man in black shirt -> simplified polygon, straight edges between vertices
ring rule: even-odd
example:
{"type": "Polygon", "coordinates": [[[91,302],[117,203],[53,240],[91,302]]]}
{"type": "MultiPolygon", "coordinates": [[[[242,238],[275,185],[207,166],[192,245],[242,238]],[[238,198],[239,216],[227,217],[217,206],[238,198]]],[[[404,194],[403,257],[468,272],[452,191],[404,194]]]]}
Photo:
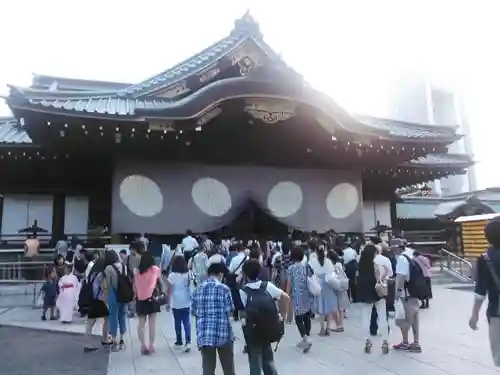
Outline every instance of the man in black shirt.
{"type": "Polygon", "coordinates": [[[500,284],[500,219],[489,221],[484,230],[485,236],[488,242],[491,246],[485,253],[478,257],[476,265],[476,275],[475,298],[469,323],[470,328],[474,330],[478,329],[477,325],[480,311],[483,302],[488,296],[488,305],[486,314],[489,324],[489,338],[492,355],[495,366],[500,367],[500,308],[499,304],[500,284]]]}

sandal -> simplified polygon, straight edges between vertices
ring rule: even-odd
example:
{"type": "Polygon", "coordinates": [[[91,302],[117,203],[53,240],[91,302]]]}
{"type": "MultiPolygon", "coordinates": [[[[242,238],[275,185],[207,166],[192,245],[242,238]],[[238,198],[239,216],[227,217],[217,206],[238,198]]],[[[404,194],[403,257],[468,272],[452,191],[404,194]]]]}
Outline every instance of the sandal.
{"type": "Polygon", "coordinates": [[[387,341],[388,340],[384,340],[382,344],[381,349],[383,354],[388,354],[389,352],[389,345],[387,341]]]}
{"type": "Polygon", "coordinates": [[[149,354],[153,354],[157,352],[156,351],[154,345],[150,345],[148,349],[147,350],[149,354]]]}
{"type": "Polygon", "coordinates": [[[367,339],[365,343],[365,345],[364,349],[365,353],[369,354],[371,351],[372,345],[371,340],[367,339]]]}
{"type": "Polygon", "coordinates": [[[113,345],[113,341],[101,341],[101,345],[105,348],[108,348],[112,346],[113,345]]]}
{"type": "Polygon", "coordinates": [[[149,355],[149,351],[147,347],[145,346],[141,346],[141,354],[144,355],[149,355]]]}

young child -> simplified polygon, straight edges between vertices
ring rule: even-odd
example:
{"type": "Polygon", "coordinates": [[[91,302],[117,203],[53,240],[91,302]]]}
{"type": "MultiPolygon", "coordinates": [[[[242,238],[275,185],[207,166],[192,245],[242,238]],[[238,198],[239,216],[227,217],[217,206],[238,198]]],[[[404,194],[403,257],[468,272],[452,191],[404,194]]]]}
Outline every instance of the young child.
{"type": "Polygon", "coordinates": [[[56,313],[56,301],[58,292],[57,273],[55,268],[52,268],[46,271],[46,280],[41,289],[40,294],[44,293],[43,294],[43,308],[41,320],[46,321],[47,319],[47,311],[50,310],[50,320],[57,320],[56,313]]]}
{"type": "Polygon", "coordinates": [[[79,291],[79,282],[77,278],[73,273],[71,264],[67,264],[66,270],[66,274],[60,278],[58,283],[59,287],[59,292],[56,301],[56,305],[59,312],[59,317],[61,322],[67,324],[72,322],[73,318],[73,313],[75,308],[78,295],[79,291]]]}

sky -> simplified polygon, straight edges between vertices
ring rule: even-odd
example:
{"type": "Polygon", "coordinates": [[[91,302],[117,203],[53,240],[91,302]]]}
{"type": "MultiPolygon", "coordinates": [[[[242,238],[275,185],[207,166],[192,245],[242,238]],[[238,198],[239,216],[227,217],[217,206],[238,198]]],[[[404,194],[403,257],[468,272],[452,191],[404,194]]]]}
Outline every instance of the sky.
{"type": "MultiPolygon", "coordinates": [[[[7,84],[28,86],[33,73],[66,77],[136,83],[162,71],[228,35],[235,20],[243,15],[248,8],[259,24],[266,42],[282,55],[285,61],[303,75],[315,88],[324,91],[350,112],[385,117],[391,113],[391,94],[400,72],[419,71],[426,73],[433,85],[463,92],[471,130],[478,188],[500,186],[500,176],[496,168],[496,148],[500,133],[496,109],[500,84],[500,55],[498,48],[500,2],[493,0],[348,0],[268,1],[260,0],[163,1],[151,0],[87,0],[83,2],[52,0],[18,0],[2,2],[0,6],[0,96],[8,93],[7,84]]],[[[9,115],[8,107],[0,105],[0,115],[9,115]]]]}

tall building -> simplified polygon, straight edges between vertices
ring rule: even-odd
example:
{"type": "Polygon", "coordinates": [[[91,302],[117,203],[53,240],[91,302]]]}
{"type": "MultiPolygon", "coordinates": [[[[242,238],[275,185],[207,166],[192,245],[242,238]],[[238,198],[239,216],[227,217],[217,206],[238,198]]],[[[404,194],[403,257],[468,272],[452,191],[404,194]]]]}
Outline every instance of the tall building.
{"type": "MultiPolygon", "coordinates": [[[[463,138],[450,145],[448,149],[450,154],[467,154],[473,157],[471,134],[463,96],[458,89],[435,84],[422,72],[414,71],[405,71],[396,79],[388,100],[388,117],[408,122],[435,125],[458,125],[457,133],[464,134],[463,138]]],[[[439,195],[457,194],[469,191],[477,190],[476,179],[474,168],[469,168],[467,174],[451,176],[432,182],[432,189],[439,195]]]]}

